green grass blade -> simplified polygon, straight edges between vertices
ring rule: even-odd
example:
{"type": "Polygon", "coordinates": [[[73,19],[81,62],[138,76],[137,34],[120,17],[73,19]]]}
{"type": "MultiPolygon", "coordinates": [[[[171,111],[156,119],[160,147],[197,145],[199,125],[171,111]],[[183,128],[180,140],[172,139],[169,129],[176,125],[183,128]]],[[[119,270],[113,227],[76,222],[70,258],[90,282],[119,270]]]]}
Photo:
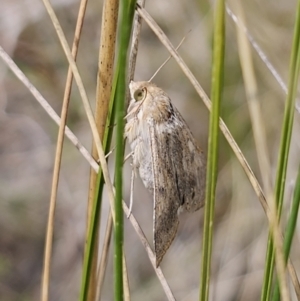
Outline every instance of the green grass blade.
{"type": "MultiPolygon", "coordinates": [[[[80,301],[86,301],[88,296],[88,288],[90,280],[91,271],[92,265],[93,251],[95,250],[94,245],[96,241],[97,229],[99,225],[100,216],[101,210],[103,186],[104,186],[104,179],[100,168],[97,177],[97,190],[96,188],[93,204],[90,227],[88,235],[86,251],[84,256],[83,271],[82,276],[80,297],[80,301]]],[[[109,112],[107,119],[105,133],[103,139],[103,147],[106,154],[110,148],[113,130],[114,115],[115,109],[114,103],[116,86],[118,75],[118,70],[116,70],[112,87],[109,112]]]]}
{"type": "MultiPolygon", "coordinates": [[[[281,214],[286,176],[288,159],[292,130],[297,84],[299,75],[300,59],[299,47],[300,37],[300,2],[298,2],[297,14],[294,33],[293,44],[290,66],[290,76],[288,92],[284,115],[281,137],[280,149],[278,163],[275,187],[275,196],[279,220],[281,214]]],[[[270,233],[268,241],[264,279],[262,290],[261,301],[266,301],[270,300],[270,295],[272,284],[274,265],[274,247],[272,242],[272,238],[270,233]]]]}
{"type": "Polygon", "coordinates": [[[121,3],[119,34],[120,39],[118,57],[118,64],[119,72],[118,83],[116,93],[116,149],[115,172],[115,184],[116,188],[115,203],[115,216],[114,239],[114,286],[115,300],[123,301],[123,271],[122,267],[123,247],[123,211],[122,207],[123,169],[124,137],[123,139],[124,126],[126,86],[127,85],[126,78],[127,58],[127,54],[129,46],[132,25],[136,1],[132,0],[123,0],[121,3]]]}
{"type": "Polygon", "coordinates": [[[202,262],[201,270],[200,291],[199,301],[207,301],[209,294],[210,269],[211,265],[212,241],[215,197],[215,193],[217,177],[218,157],[219,122],[219,116],[223,81],[225,42],[225,6],[223,0],[217,0],[214,33],[213,58],[212,83],[211,97],[212,103],[212,108],[210,118],[209,134],[208,153],[207,176],[206,183],[206,202],[205,209],[204,230],[203,239],[202,262]]]}
{"type": "MultiPolygon", "coordinates": [[[[293,237],[295,232],[298,214],[300,201],[300,168],[299,166],[297,179],[296,181],[291,212],[288,222],[286,230],[286,234],[284,238],[284,249],[285,263],[287,262],[289,255],[292,243],[293,237]]],[[[272,300],[275,301],[279,301],[280,299],[280,293],[278,281],[277,280],[274,294],[272,300]]]]}

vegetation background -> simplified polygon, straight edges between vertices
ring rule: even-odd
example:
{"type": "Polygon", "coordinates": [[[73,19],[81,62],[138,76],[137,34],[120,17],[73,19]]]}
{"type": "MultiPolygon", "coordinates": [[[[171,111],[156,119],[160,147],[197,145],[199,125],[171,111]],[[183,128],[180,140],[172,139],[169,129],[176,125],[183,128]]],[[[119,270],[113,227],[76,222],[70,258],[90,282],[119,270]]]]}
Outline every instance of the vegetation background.
{"type": "MultiPolygon", "coordinates": [[[[15,77],[0,60],[0,230],[0,300],[39,300],[44,247],[57,128],[28,91],[15,77]]],[[[212,262],[212,283],[211,292],[213,300],[259,300],[264,269],[268,225],[265,215],[249,182],[223,136],[220,141],[220,154],[213,255],[212,262]]],[[[63,95],[68,65],[51,22],[41,1],[2,0],[0,4],[0,44],[59,114],[63,95]]],[[[85,236],[89,166],[76,149],[66,140],[64,150],[56,215],[50,292],[51,300],[76,300],[79,294],[85,236]]],[[[175,46],[186,37],[179,51],[206,92],[210,93],[213,16],[213,3],[206,1],[153,1],[146,3],[146,8],[161,27],[175,46]]],[[[296,1],[248,1],[242,1],[246,17],[248,30],[262,49],[283,80],[287,83],[295,17],[296,1]]],[[[237,47],[235,24],[227,14],[225,70],[224,90],[221,115],[260,181],[260,176],[237,47]]],[[[177,236],[164,258],[162,268],[176,298],[186,300],[198,300],[203,218],[203,209],[193,214],[182,215],[177,236]]],[[[175,62],[171,60],[158,74],[153,81],[167,92],[189,125],[202,148],[206,151],[209,113],[175,62]]],[[[275,176],[282,120],[286,95],[257,54],[253,51],[254,63],[268,143],[269,158],[275,176]]],[[[165,296],[142,245],[129,223],[125,218],[125,246],[132,300],[164,300],[165,296]]],[[[89,1],[78,55],[77,64],[90,100],[94,103],[102,10],[102,2],[89,1]]],[[[143,24],[136,67],[135,80],[148,80],[169,54],[147,25],[143,24]]],[[[287,217],[300,157],[299,101],[298,101],[290,156],[283,216],[283,224],[287,217]]],[[[150,242],[152,241],[152,200],[138,178],[135,186],[133,212],[150,242]]],[[[91,134],[77,89],[73,87],[68,118],[68,124],[87,148],[91,147],[91,134]]],[[[78,0],[55,0],[53,4],[68,40],[71,44],[78,12],[78,0]]],[[[105,280],[103,300],[113,300],[112,257],[105,280]]],[[[291,256],[298,272],[300,268],[299,255],[299,224],[292,248],[291,256]]],[[[124,191],[128,201],[131,166],[127,161],[124,171],[125,182],[124,191]]],[[[108,201],[104,198],[100,238],[101,244],[109,206],[108,201]]]]}

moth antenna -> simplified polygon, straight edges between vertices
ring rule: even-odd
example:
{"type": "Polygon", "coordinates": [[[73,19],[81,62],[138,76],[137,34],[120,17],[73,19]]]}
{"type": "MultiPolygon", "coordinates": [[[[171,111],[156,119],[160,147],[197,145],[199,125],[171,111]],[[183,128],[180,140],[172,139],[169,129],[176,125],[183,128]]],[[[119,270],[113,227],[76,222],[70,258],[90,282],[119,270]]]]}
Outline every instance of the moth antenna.
{"type": "MultiPolygon", "coordinates": [[[[149,82],[151,82],[153,79],[157,74],[167,63],[172,57],[172,56],[171,54],[157,70],[153,75],[148,81],[149,82]]],[[[183,37],[183,38],[176,48],[177,51],[181,46],[186,38],[187,35],[183,37]]],[[[192,31],[190,30],[187,34],[188,34],[192,31]]]]}

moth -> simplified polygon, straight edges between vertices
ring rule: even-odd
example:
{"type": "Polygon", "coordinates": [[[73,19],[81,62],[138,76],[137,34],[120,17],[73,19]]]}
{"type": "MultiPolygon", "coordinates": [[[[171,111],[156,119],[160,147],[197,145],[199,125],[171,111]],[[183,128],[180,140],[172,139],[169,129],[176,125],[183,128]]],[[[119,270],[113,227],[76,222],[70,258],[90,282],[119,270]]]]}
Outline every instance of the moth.
{"type": "Polygon", "coordinates": [[[163,90],[152,83],[144,81],[138,82],[131,81],[129,87],[131,98],[126,116],[127,120],[125,128],[125,134],[132,150],[132,165],[135,171],[138,170],[144,185],[153,196],[154,206],[153,216],[154,220],[154,247],[156,258],[156,266],[158,267],[164,255],[170,246],[176,234],[179,222],[179,214],[184,211],[193,212],[204,206],[206,169],[206,157],[200,148],[183,118],[172,103],[170,98],[163,90]]]}

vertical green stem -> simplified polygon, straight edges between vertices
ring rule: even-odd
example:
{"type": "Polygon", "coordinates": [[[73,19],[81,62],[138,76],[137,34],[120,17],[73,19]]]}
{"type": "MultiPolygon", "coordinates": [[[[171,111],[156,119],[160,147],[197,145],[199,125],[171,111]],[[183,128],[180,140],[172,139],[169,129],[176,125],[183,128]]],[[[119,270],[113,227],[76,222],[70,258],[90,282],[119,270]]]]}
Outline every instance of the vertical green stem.
{"type": "Polygon", "coordinates": [[[114,239],[115,246],[114,251],[114,284],[115,300],[122,301],[123,299],[123,271],[122,267],[123,247],[123,218],[122,199],[123,179],[122,175],[123,169],[123,164],[124,142],[123,135],[124,127],[125,105],[126,85],[127,87],[126,79],[127,57],[133,18],[136,1],[132,0],[122,0],[121,5],[119,31],[119,45],[118,62],[119,74],[116,95],[116,148],[115,171],[115,183],[116,187],[115,204],[115,216],[114,239]]]}
{"type": "Polygon", "coordinates": [[[218,0],[216,6],[216,10],[214,32],[213,63],[212,78],[212,88],[211,92],[212,108],[210,118],[209,136],[208,157],[206,187],[206,200],[204,226],[203,242],[202,261],[201,278],[200,295],[199,300],[203,301],[207,301],[209,296],[209,286],[212,248],[213,223],[214,215],[215,193],[217,177],[218,157],[219,120],[219,116],[223,81],[225,40],[225,9],[224,0],[218,0]]]}
{"type": "MultiPolygon", "coordinates": [[[[298,169],[298,174],[295,186],[294,197],[293,195],[293,200],[290,217],[289,218],[286,230],[286,234],[284,238],[284,249],[285,263],[287,263],[292,243],[292,242],[296,227],[299,208],[300,200],[300,165],[298,169]]],[[[279,301],[280,299],[280,293],[278,281],[276,281],[276,284],[272,301],[279,301]]]]}
{"type": "MultiPolygon", "coordinates": [[[[290,64],[290,75],[288,92],[283,121],[280,146],[280,151],[278,160],[278,164],[275,187],[275,195],[278,219],[280,219],[282,209],[284,192],[286,178],[288,159],[292,130],[296,94],[299,75],[300,59],[299,47],[300,37],[300,2],[298,2],[297,14],[294,33],[293,46],[290,64]]],[[[270,300],[270,296],[274,267],[274,248],[271,234],[269,234],[264,279],[262,290],[261,301],[266,301],[270,300]]]]}
{"type": "MultiPolygon", "coordinates": [[[[90,282],[90,278],[92,266],[92,260],[95,249],[96,238],[97,232],[97,228],[99,224],[100,216],[101,211],[100,210],[101,206],[102,194],[104,183],[104,179],[101,168],[97,175],[96,189],[94,197],[93,205],[89,230],[87,238],[87,242],[86,249],[84,256],[82,278],[80,296],[80,301],[86,301],[88,298],[88,293],[90,282]]],[[[114,99],[116,86],[116,82],[118,74],[118,70],[116,70],[115,73],[110,100],[110,107],[105,129],[105,133],[103,139],[103,146],[106,154],[109,150],[110,146],[112,137],[112,133],[114,117],[114,99]]]]}

